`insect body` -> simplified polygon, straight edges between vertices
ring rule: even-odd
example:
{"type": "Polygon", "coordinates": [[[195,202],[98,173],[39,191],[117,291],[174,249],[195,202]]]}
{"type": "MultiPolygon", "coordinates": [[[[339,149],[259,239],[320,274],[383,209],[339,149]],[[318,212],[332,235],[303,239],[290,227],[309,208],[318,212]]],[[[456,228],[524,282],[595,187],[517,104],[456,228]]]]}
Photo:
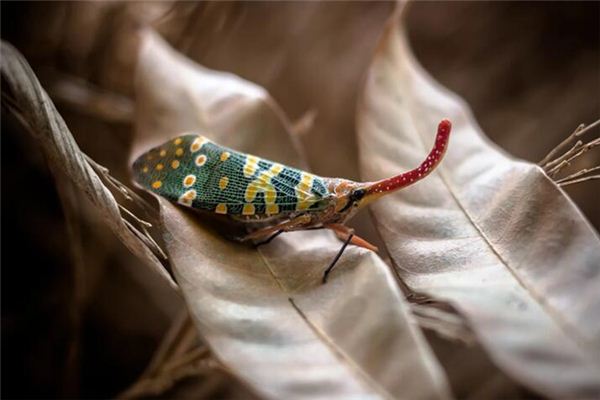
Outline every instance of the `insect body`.
{"type": "Polygon", "coordinates": [[[350,243],[373,250],[374,246],[355,235],[352,230],[344,225],[360,208],[380,197],[407,186],[425,177],[439,164],[446,150],[451,129],[450,121],[444,120],[439,125],[434,147],[419,167],[394,177],[375,182],[356,182],[344,179],[323,177],[221,146],[201,136],[195,135],[184,135],[171,140],[139,157],[133,164],[134,178],[140,185],[180,205],[223,215],[246,226],[248,234],[240,240],[262,240],[266,243],[282,232],[307,229],[330,228],[344,241],[344,245],[324,275],[324,281],[345,248],[350,243]]]}

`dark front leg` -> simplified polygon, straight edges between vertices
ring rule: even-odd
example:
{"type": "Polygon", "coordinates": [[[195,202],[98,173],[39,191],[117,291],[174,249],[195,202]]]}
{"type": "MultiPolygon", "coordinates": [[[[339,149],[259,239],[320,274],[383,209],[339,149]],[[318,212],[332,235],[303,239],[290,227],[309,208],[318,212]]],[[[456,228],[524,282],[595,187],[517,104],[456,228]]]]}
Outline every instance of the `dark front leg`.
{"type": "Polygon", "coordinates": [[[353,233],[350,233],[347,238],[343,245],[339,251],[336,256],[325,271],[322,279],[322,283],[325,284],[327,281],[329,273],[331,272],[337,263],[339,259],[352,239],[354,235],[353,233]]]}

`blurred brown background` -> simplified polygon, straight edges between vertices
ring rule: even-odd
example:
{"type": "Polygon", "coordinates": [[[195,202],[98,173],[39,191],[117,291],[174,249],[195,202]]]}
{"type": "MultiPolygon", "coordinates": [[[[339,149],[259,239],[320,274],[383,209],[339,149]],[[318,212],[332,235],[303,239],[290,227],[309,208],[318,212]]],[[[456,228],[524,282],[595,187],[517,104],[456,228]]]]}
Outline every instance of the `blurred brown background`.
{"type": "MultiPolygon", "coordinates": [[[[357,97],[381,29],[394,3],[295,3],[141,3],[2,3],[2,37],[23,52],[57,105],[83,151],[108,168],[123,182],[129,182],[125,156],[131,139],[132,76],[135,61],[131,31],[141,24],[150,23],[182,52],[208,67],[232,72],[267,88],[293,122],[312,111],[315,123],[301,137],[311,169],[320,175],[359,178],[353,126],[357,97]],[[89,102],[88,91],[102,102],[89,102]]],[[[3,397],[108,397],[119,393],[142,372],[181,301],[134,259],[101,223],[84,201],[68,217],[77,222],[68,229],[59,196],[36,143],[3,108],[2,131],[2,391],[3,397]],[[68,230],[74,228],[82,250],[74,253],[68,230]]],[[[591,123],[600,117],[600,2],[419,2],[411,5],[407,15],[410,35],[417,58],[434,77],[467,100],[483,130],[495,143],[516,157],[537,162],[580,123],[591,123]]],[[[600,227],[599,183],[592,181],[565,189],[596,228],[600,227]]],[[[475,381],[455,371],[450,376],[457,395],[475,381]]],[[[573,170],[600,164],[600,151],[587,155],[573,170]]],[[[367,214],[355,223],[371,234],[367,214]]]]}

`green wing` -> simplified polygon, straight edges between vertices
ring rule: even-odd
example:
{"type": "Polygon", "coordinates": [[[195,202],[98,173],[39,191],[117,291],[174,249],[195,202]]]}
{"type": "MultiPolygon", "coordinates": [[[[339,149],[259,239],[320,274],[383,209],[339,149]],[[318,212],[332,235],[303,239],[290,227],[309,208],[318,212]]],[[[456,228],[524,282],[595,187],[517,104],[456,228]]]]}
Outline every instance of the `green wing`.
{"type": "Polygon", "coordinates": [[[186,135],[172,140],[146,153],[136,160],[133,167],[135,179],[139,184],[170,200],[190,207],[212,211],[222,214],[237,215],[271,215],[299,210],[317,210],[325,206],[322,200],[328,197],[329,193],[322,178],[297,169],[232,150],[214,143],[200,136],[186,135]]]}

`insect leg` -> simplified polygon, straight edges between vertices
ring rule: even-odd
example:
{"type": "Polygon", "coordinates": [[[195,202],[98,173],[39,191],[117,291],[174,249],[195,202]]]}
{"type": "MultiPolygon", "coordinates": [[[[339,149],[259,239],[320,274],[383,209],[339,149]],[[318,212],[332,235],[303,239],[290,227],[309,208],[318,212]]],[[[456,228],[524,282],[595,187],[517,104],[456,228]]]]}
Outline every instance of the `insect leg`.
{"type": "Polygon", "coordinates": [[[257,243],[256,242],[254,246],[257,247],[268,244],[269,243],[278,236],[285,231],[282,229],[274,233],[269,237],[267,239],[257,243]]]}
{"type": "Polygon", "coordinates": [[[348,245],[351,241],[354,235],[353,233],[350,233],[340,250],[337,254],[336,256],[325,271],[322,279],[322,283],[325,284],[327,281],[328,276],[337,263],[337,262],[348,245]]]}
{"type": "MultiPolygon", "coordinates": [[[[352,229],[342,224],[339,224],[326,224],[325,227],[326,228],[333,230],[340,240],[345,241],[350,233],[354,233],[352,229]]],[[[354,245],[368,249],[374,251],[378,251],[378,248],[362,238],[355,234],[350,243],[354,245]]]]}

